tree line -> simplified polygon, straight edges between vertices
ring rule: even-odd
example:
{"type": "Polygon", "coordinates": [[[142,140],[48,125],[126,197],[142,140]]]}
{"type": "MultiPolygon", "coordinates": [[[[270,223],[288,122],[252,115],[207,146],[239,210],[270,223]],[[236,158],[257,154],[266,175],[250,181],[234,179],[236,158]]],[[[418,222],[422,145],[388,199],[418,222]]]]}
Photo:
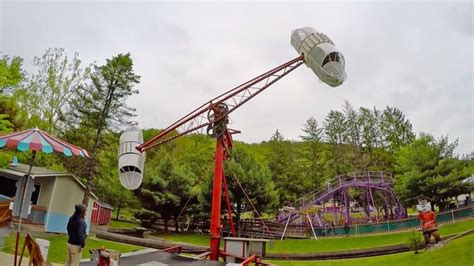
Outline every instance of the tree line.
{"type": "MultiPolygon", "coordinates": [[[[148,151],[142,187],[133,192],[123,189],[118,181],[117,159],[118,137],[124,129],[134,123],[135,109],[127,104],[127,98],[136,93],[140,78],[133,70],[133,61],[130,54],[114,55],[102,65],[82,63],[77,52],[70,58],[63,49],[50,48],[41,56],[33,58],[33,70],[29,73],[23,70],[23,60],[18,57],[0,56],[0,133],[37,127],[88,150],[92,156],[88,159],[64,157],[60,155],[39,155],[38,165],[74,173],[103,201],[110,203],[116,208],[130,207],[136,210],[135,215],[145,223],[152,223],[161,217],[167,225],[180,218],[206,218],[209,211],[212,183],[214,140],[206,136],[195,134],[183,137],[154,150],[148,151]]],[[[413,206],[420,195],[429,196],[440,209],[446,208],[451,198],[472,189],[461,181],[474,173],[472,155],[460,157],[454,154],[458,140],[450,141],[447,136],[435,137],[427,133],[415,135],[410,121],[400,109],[388,106],[381,110],[374,107],[353,107],[347,100],[339,110],[330,110],[321,122],[311,117],[302,126],[300,140],[289,140],[277,129],[270,139],[254,144],[236,141],[231,158],[225,162],[225,174],[234,215],[238,220],[245,213],[252,212],[253,206],[264,215],[271,216],[282,206],[290,204],[306,193],[323,186],[331,177],[353,171],[388,171],[394,173],[395,188],[406,206],[413,206]]],[[[5,166],[14,154],[26,163],[29,155],[3,149],[0,153],[0,165],[5,166]]],[[[145,141],[158,133],[161,129],[144,129],[145,141]]]]}

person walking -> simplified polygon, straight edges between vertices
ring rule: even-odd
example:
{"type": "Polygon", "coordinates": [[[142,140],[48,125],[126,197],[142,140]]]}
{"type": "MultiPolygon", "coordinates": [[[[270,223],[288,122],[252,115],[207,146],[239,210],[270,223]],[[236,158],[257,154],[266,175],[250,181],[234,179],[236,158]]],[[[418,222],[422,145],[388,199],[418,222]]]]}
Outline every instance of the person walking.
{"type": "Polygon", "coordinates": [[[67,226],[68,236],[69,236],[67,246],[67,258],[65,264],[67,266],[79,266],[80,261],[82,256],[82,252],[85,245],[85,241],[87,236],[86,233],[87,226],[85,221],[86,211],[86,206],[82,204],[75,205],[75,210],[74,214],[70,218],[67,226]]]}

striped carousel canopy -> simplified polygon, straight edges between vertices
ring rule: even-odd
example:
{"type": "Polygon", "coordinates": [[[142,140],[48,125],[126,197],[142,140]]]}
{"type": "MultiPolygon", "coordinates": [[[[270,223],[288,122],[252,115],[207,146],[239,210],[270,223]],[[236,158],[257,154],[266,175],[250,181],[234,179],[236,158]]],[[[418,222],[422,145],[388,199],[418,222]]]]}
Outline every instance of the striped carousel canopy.
{"type": "Polygon", "coordinates": [[[67,156],[73,156],[90,157],[86,150],[76,146],[52,136],[36,128],[18,132],[9,133],[4,135],[0,135],[0,148],[6,147],[12,149],[16,149],[20,151],[40,151],[46,153],[51,153],[54,151],[62,153],[67,156]]]}

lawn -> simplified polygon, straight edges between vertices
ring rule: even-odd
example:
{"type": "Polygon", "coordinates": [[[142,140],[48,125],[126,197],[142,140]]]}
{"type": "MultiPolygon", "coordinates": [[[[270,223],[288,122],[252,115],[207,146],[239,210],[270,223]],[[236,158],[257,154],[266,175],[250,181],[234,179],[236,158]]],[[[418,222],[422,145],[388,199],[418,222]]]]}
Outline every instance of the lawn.
{"type": "MultiPolygon", "coordinates": [[[[52,234],[44,235],[42,234],[39,238],[46,239],[50,241],[50,246],[48,256],[48,261],[55,263],[64,263],[66,259],[66,249],[67,237],[66,235],[52,234]]],[[[86,245],[83,252],[82,257],[85,258],[89,258],[89,249],[94,249],[103,247],[119,251],[121,253],[125,253],[140,250],[144,248],[142,247],[119,243],[106,240],[99,239],[94,236],[89,236],[86,241],[86,245]]],[[[5,239],[5,243],[3,247],[2,246],[2,251],[8,253],[13,254],[15,246],[15,234],[9,234],[5,239]]],[[[22,236],[19,246],[20,252],[22,247],[23,243],[24,236],[22,236]]]]}
{"type": "MultiPolygon", "coordinates": [[[[120,211],[119,218],[121,219],[130,220],[134,219],[133,213],[134,211],[133,209],[125,208],[121,208],[120,211]]],[[[112,212],[112,218],[116,220],[118,208],[114,208],[112,212]]]]}
{"type": "Polygon", "coordinates": [[[137,227],[141,227],[141,225],[137,223],[123,221],[111,220],[111,221],[108,226],[112,228],[128,229],[132,229],[137,227]]]}
{"type": "MultiPolygon", "coordinates": [[[[297,253],[318,252],[322,252],[342,250],[348,250],[368,248],[390,245],[406,243],[410,232],[404,232],[402,233],[398,233],[381,235],[353,237],[329,239],[311,240],[313,239],[291,239],[280,241],[281,240],[271,241],[268,246],[267,249],[269,253],[297,253]]],[[[172,241],[204,246],[209,246],[209,237],[206,235],[184,234],[173,234],[153,234],[155,236],[172,241]]],[[[443,236],[463,232],[474,227],[473,219],[456,223],[444,225],[440,227],[440,234],[443,236]]]]}
{"type": "Polygon", "coordinates": [[[449,243],[444,247],[437,250],[433,250],[428,252],[422,252],[415,256],[413,252],[408,252],[396,254],[364,258],[351,259],[335,260],[313,261],[267,261],[276,265],[285,265],[294,266],[305,265],[312,266],[325,265],[364,266],[377,265],[375,266],[384,265],[442,265],[469,266],[474,265],[474,255],[473,251],[474,243],[474,235],[470,235],[453,241],[449,243]]]}
{"type": "Polygon", "coordinates": [[[185,243],[196,245],[204,246],[208,246],[209,244],[209,236],[205,235],[188,234],[182,233],[178,234],[174,234],[154,233],[153,236],[154,236],[165,239],[171,241],[185,243]]]}
{"type": "MultiPolygon", "coordinates": [[[[342,238],[326,239],[315,240],[307,239],[291,239],[282,241],[278,240],[270,242],[268,250],[269,253],[296,253],[319,252],[324,252],[342,250],[348,250],[369,248],[390,245],[406,243],[409,236],[410,232],[405,232],[401,233],[387,234],[382,235],[364,236],[342,238]]],[[[458,233],[474,228],[474,224],[472,220],[469,220],[441,226],[439,231],[442,236],[458,233]]]]}

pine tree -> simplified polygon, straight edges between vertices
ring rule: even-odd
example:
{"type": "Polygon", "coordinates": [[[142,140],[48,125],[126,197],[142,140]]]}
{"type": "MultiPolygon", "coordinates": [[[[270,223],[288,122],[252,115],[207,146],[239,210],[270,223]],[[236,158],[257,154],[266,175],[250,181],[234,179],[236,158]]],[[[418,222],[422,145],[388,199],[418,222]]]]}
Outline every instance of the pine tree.
{"type": "Polygon", "coordinates": [[[78,97],[72,102],[73,108],[68,120],[71,126],[76,129],[82,128],[85,133],[89,134],[89,147],[90,157],[87,164],[87,168],[79,172],[84,172],[87,174],[86,190],[84,197],[84,204],[87,204],[93,182],[93,178],[97,175],[98,154],[104,134],[108,131],[120,131],[124,126],[132,124],[130,120],[134,115],[135,110],[126,104],[128,97],[139,92],[133,88],[139,81],[140,77],[133,72],[133,62],[129,54],[119,54],[111,59],[107,59],[106,64],[102,66],[95,66],[94,72],[91,75],[91,83],[78,88],[78,97]]]}

